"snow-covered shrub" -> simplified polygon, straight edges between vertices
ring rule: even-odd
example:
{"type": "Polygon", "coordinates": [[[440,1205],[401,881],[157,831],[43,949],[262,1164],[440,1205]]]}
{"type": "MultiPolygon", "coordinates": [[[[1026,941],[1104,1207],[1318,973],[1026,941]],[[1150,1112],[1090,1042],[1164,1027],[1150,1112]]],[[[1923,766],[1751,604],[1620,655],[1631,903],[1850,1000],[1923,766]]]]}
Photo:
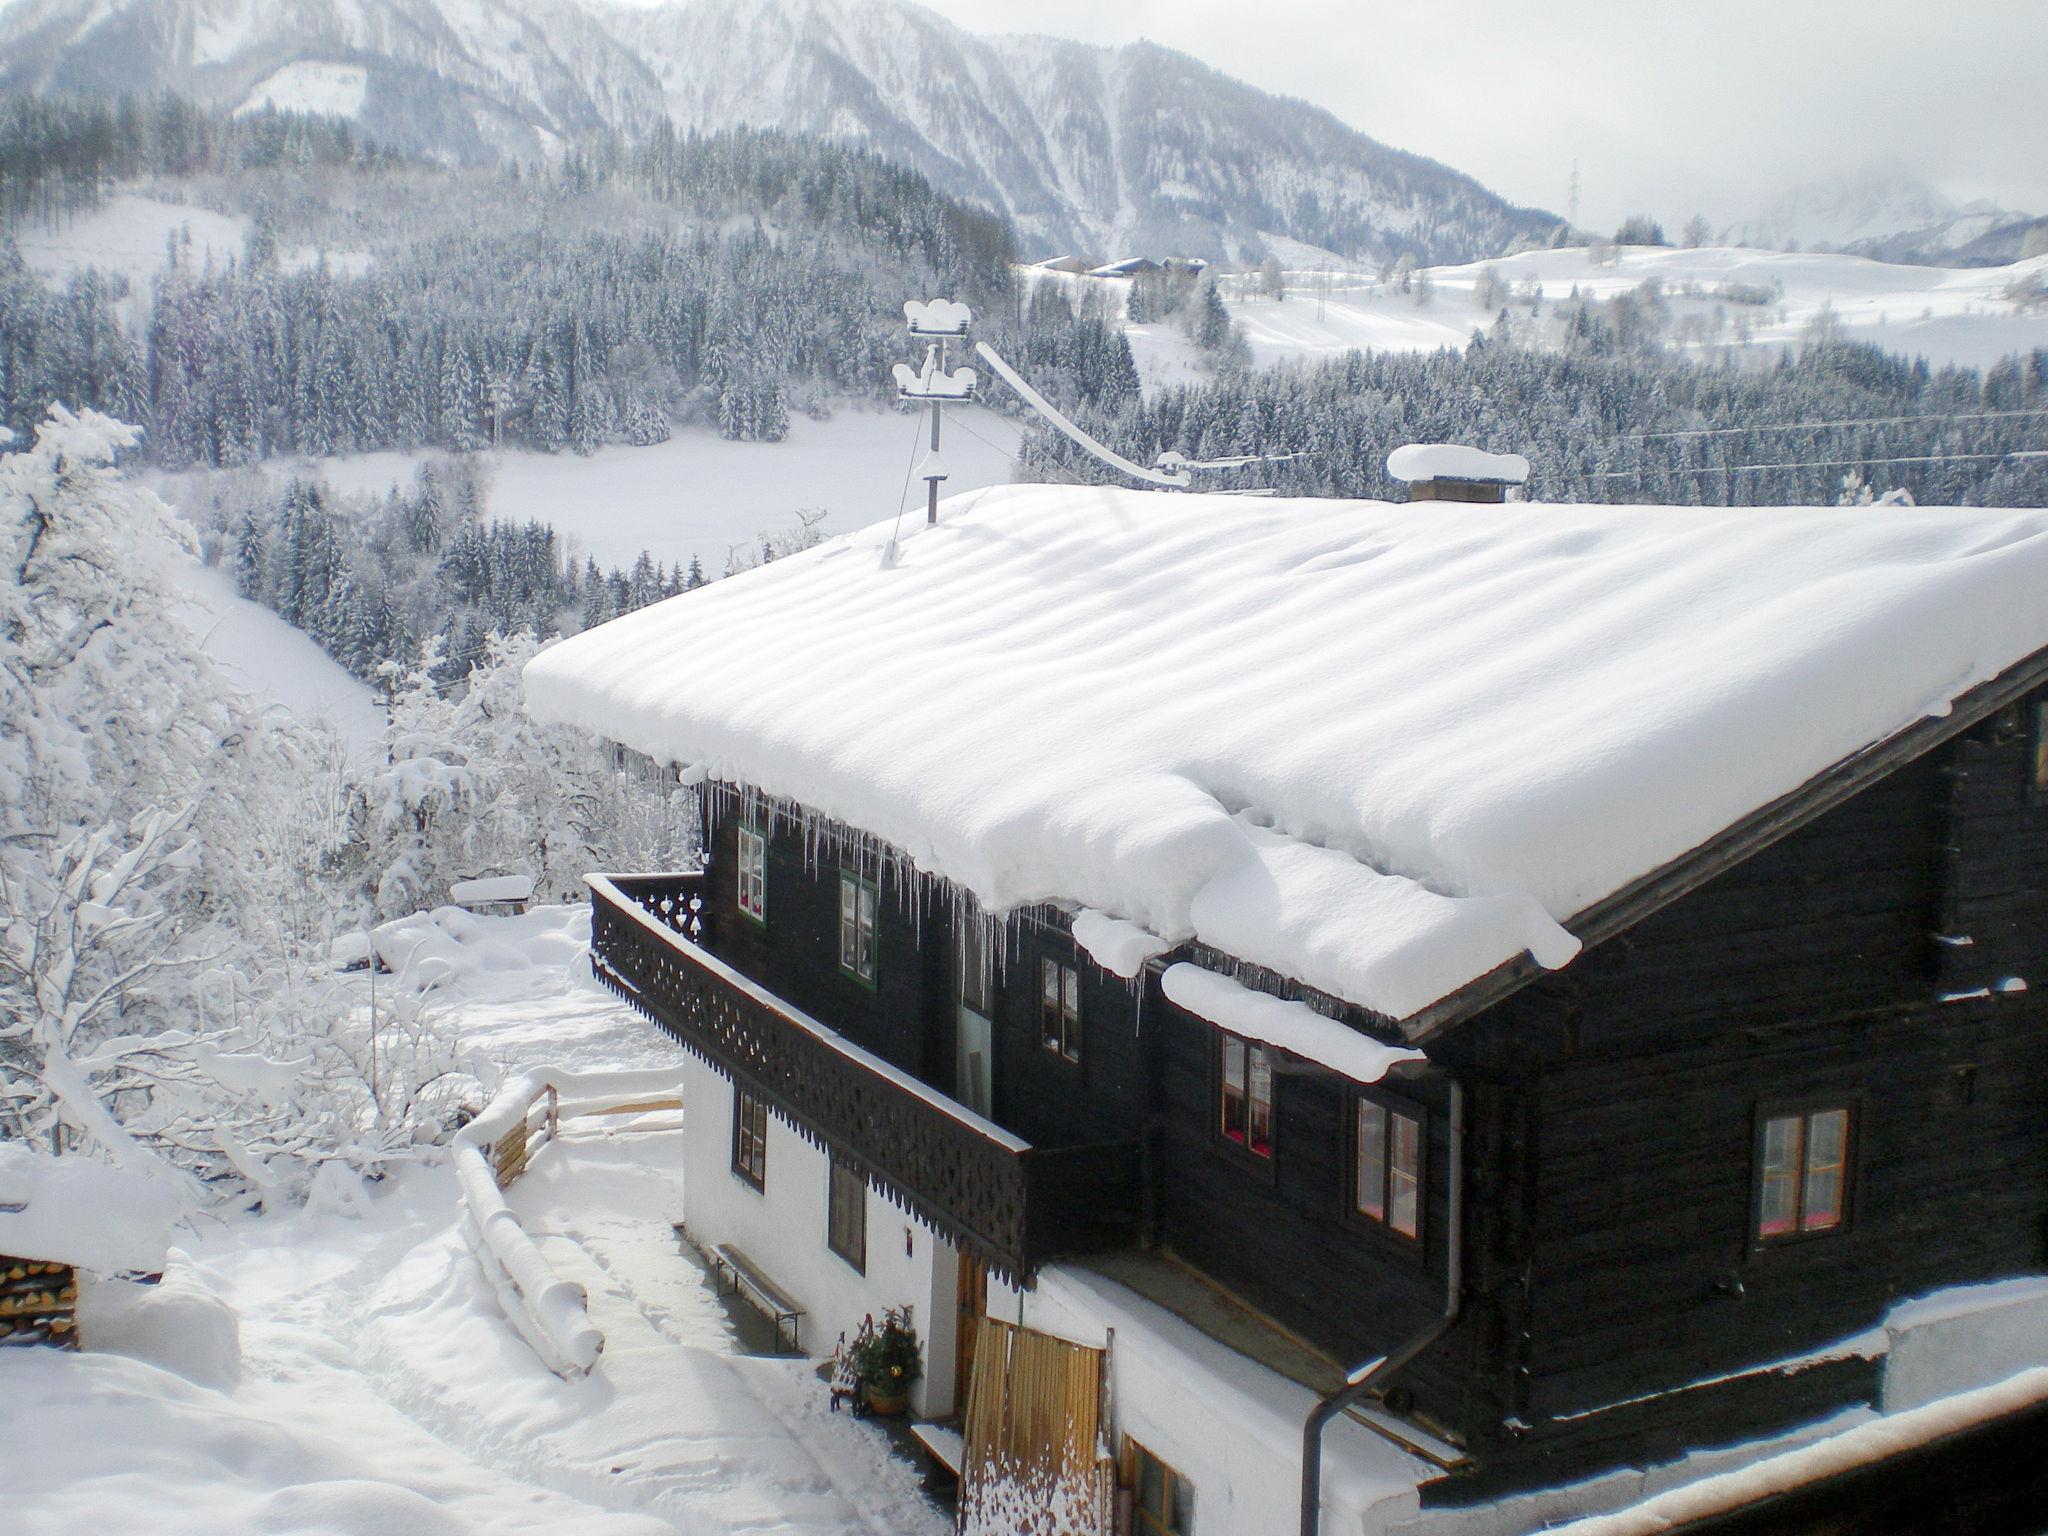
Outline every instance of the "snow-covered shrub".
{"type": "Polygon", "coordinates": [[[319,1163],[336,1157],[365,1168],[441,1125],[429,1088],[458,1069],[443,1030],[420,1018],[398,1018],[388,1038],[359,1044],[354,998],[314,976],[308,957],[324,954],[346,897],[334,879],[345,794],[331,740],[271,720],[224,684],[180,615],[171,564],[189,557],[189,539],[160,500],[123,477],[114,460],[137,434],[109,418],[57,408],[27,448],[0,458],[0,781],[0,1133],[59,1150],[83,1150],[175,1182],[189,1195],[248,1184],[267,1197],[296,1193],[319,1163]]]}

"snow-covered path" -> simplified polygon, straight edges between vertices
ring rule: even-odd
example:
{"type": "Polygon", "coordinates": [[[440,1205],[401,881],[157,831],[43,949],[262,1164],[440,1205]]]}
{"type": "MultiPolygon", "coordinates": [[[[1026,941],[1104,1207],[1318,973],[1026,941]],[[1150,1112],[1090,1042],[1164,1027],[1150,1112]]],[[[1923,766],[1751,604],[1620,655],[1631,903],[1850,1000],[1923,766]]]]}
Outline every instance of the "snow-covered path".
{"type": "MultiPolygon", "coordinates": [[[[670,1223],[681,1216],[681,1118],[674,1112],[570,1121],[509,1195],[557,1270],[585,1286],[607,1349],[590,1377],[564,1382],[546,1370],[510,1326],[459,1231],[457,1183],[445,1163],[416,1167],[384,1183],[360,1218],[312,1211],[204,1223],[172,1266],[178,1289],[216,1296],[239,1320],[240,1349],[142,1348],[162,1363],[111,1353],[0,1352],[0,1528],[14,1536],[143,1529],[170,1536],[667,1536],[939,1536],[950,1528],[875,1427],[833,1413],[810,1361],[742,1356],[724,1310],[680,1248],[670,1223]]],[[[661,1036],[593,984],[569,940],[582,931],[583,913],[544,912],[487,922],[543,965],[458,974],[446,999],[474,1044],[509,1065],[642,1066],[673,1059],[661,1036]]]]}

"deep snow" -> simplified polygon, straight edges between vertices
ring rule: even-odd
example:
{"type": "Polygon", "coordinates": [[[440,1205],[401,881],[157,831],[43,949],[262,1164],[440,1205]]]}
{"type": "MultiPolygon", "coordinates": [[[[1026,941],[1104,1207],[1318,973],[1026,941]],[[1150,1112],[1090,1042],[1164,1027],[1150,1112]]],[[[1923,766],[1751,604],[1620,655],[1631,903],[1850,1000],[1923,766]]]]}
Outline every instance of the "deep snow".
{"type": "MultiPolygon", "coordinates": [[[[146,1529],[172,1536],[616,1536],[941,1536],[948,1527],[875,1427],[832,1413],[810,1362],[741,1356],[723,1308],[679,1249],[668,1222],[681,1214],[681,1123],[675,1112],[571,1120],[508,1197],[555,1269],[584,1287],[606,1349],[592,1374],[567,1383],[550,1373],[511,1327],[459,1230],[456,1180],[445,1159],[429,1158],[388,1180],[353,1207],[203,1220],[179,1234],[164,1286],[83,1303],[88,1353],[0,1350],[0,1475],[8,1536],[146,1529]]],[[[496,930],[436,971],[430,1006],[458,1010],[467,1042],[508,1066],[546,1059],[608,1069],[676,1065],[675,1048],[589,977],[586,907],[483,920],[496,930]],[[501,964],[515,949],[531,963],[501,964]]]]}
{"type": "Polygon", "coordinates": [[[863,828],[998,913],[1042,900],[1087,906],[1177,942],[1190,936],[1398,1019],[1527,950],[1556,967],[1577,950],[1559,923],[2048,644],[2048,513],[1950,509],[1705,509],[1517,504],[1496,507],[1240,498],[1012,485],[944,502],[937,526],[881,524],[574,636],[527,667],[528,710],[863,828]]]}

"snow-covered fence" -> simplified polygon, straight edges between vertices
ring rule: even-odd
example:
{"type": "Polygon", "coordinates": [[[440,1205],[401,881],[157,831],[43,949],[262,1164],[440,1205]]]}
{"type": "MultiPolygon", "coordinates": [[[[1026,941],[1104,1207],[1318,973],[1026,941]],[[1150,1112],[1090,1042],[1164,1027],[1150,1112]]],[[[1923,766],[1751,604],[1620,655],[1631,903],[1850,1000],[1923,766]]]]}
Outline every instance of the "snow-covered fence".
{"type": "Polygon", "coordinates": [[[589,1317],[583,1288],[556,1275],[504,1199],[502,1189],[523,1171],[534,1154],[557,1135],[562,1118],[674,1106],[680,1102],[681,1073],[674,1069],[587,1073],[537,1068],[507,1083],[486,1109],[454,1137],[454,1165],[464,1202],[464,1231],[511,1322],[549,1368],[563,1377],[587,1373],[594,1365],[605,1341],[589,1317]],[[532,1124],[534,1105],[546,1103],[538,1128],[532,1124]]]}

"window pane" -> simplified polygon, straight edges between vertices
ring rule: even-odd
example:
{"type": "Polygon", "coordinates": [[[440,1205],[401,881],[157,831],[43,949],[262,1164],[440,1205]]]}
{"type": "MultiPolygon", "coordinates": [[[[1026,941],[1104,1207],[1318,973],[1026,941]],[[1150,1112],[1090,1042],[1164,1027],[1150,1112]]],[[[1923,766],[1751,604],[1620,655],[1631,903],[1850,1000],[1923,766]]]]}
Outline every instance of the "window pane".
{"type": "Polygon", "coordinates": [[[1236,1036],[1225,1035],[1223,1047],[1223,1070],[1226,1087],[1233,1088],[1242,1093],[1246,1080],[1246,1043],[1236,1036]]]}
{"type": "Polygon", "coordinates": [[[1254,1046],[1249,1048],[1249,1083],[1250,1117],[1248,1146],[1260,1155],[1270,1156],[1272,1151],[1272,1078],[1270,1054],[1264,1047],[1254,1046]]]}
{"type": "Polygon", "coordinates": [[[1376,1220],[1384,1220],[1386,1215],[1386,1112],[1378,1103],[1361,1099],[1358,1108],[1356,1203],[1360,1212],[1376,1220]]]}
{"type": "Polygon", "coordinates": [[[1138,1468],[1137,1501],[1138,1508],[1157,1519],[1163,1519],[1165,1512],[1166,1489],[1165,1468],[1148,1452],[1140,1448],[1137,1457],[1138,1468]]]}
{"type": "Polygon", "coordinates": [[[1759,1225],[1759,1235],[1767,1237],[1795,1231],[1798,1183],[1801,1164],[1804,1121],[1803,1116],[1773,1118],[1766,1123],[1764,1137],[1759,1225]]]}
{"type": "Polygon", "coordinates": [[[1825,1230],[1840,1224],[1846,1160],[1848,1113],[1845,1109],[1821,1112],[1808,1117],[1807,1149],[1800,1226],[1805,1231],[1825,1230]]]}
{"type": "Polygon", "coordinates": [[[1411,1237],[1419,1232],[1420,1152],[1420,1124],[1418,1120],[1397,1113],[1391,1115],[1391,1149],[1389,1174],[1388,1223],[1396,1231],[1411,1237]]]}
{"type": "Polygon", "coordinates": [[[1194,1496],[1192,1483],[1177,1473],[1170,1473],[1171,1507],[1169,1511],[1166,1527],[1171,1536],[1191,1536],[1193,1529],[1194,1496]]]}
{"type": "Polygon", "coordinates": [[[840,965],[849,970],[856,969],[858,960],[857,897],[855,884],[850,877],[842,874],[840,888],[840,965]]]}
{"type": "Polygon", "coordinates": [[[2033,787],[2039,791],[2048,792],[2048,702],[2036,703],[2033,710],[2032,780],[2033,787]]]}
{"type": "Polygon", "coordinates": [[[1041,993],[1042,1005],[1049,1011],[1058,1009],[1060,996],[1059,966],[1051,959],[1041,959],[1041,993]]]}
{"type": "Polygon", "coordinates": [[[1062,967],[1063,1008],[1070,1018],[1078,1020],[1080,1016],[1079,974],[1078,968],[1062,967]]]}

